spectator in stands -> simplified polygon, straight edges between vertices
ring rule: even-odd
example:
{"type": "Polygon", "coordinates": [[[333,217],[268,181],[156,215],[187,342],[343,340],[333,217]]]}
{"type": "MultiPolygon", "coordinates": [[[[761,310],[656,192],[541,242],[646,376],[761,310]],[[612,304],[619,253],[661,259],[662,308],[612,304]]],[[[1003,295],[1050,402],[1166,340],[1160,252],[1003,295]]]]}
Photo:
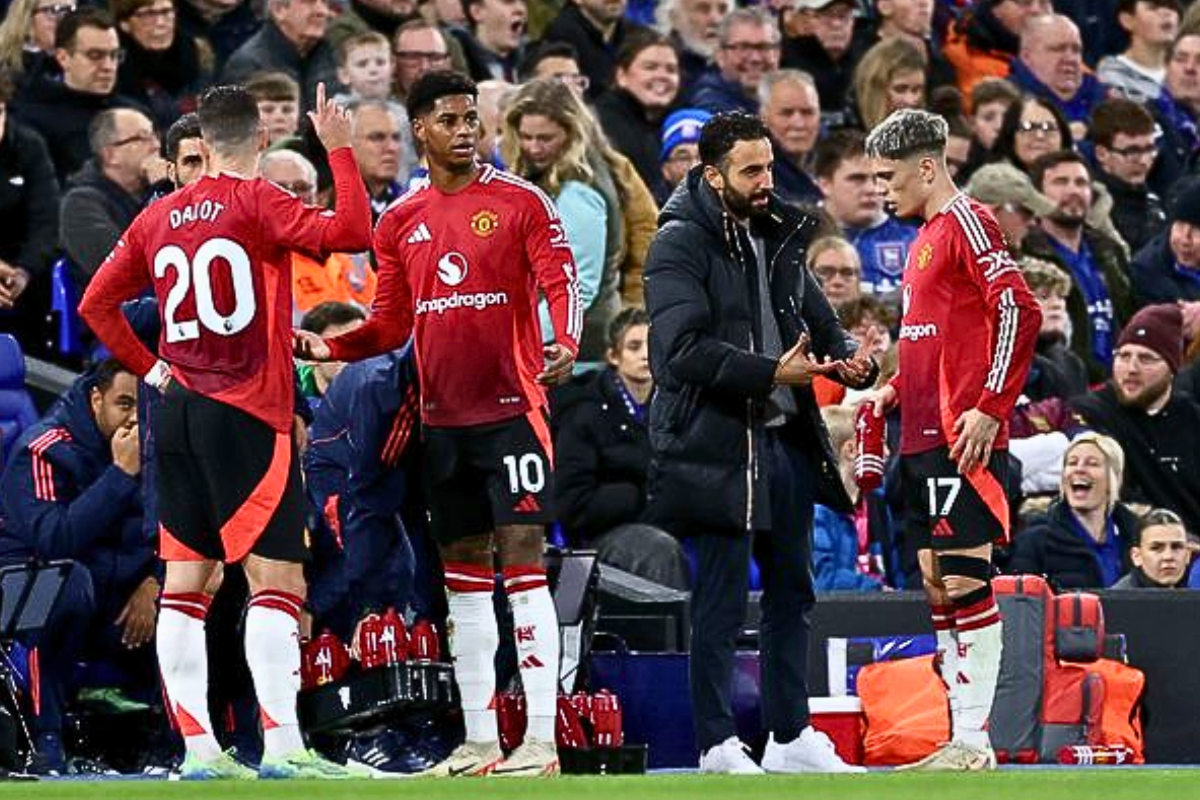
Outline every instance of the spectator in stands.
{"type": "Polygon", "coordinates": [[[493,164],[499,168],[504,168],[503,160],[500,154],[500,144],[503,127],[503,119],[505,107],[516,87],[505,81],[488,80],[477,84],[479,94],[477,105],[480,121],[480,133],[477,144],[477,149],[481,162],[493,164]]]}
{"type": "Polygon", "coordinates": [[[348,109],[364,101],[383,104],[394,120],[401,140],[397,175],[402,185],[419,162],[412,139],[407,113],[403,106],[391,98],[395,72],[389,40],[377,31],[367,31],[344,38],[338,48],[338,79],[347,90],[334,99],[348,109]]]}
{"type": "Polygon", "coordinates": [[[560,41],[570,43],[576,51],[578,60],[590,82],[588,98],[594,100],[600,93],[613,84],[613,78],[618,66],[618,55],[633,35],[646,30],[641,26],[625,19],[627,0],[568,0],[543,35],[543,40],[549,42],[560,41]]]}
{"type": "Polygon", "coordinates": [[[1020,57],[1012,62],[1009,80],[1020,88],[1057,106],[1069,122],[1074,138],[1083,138],[1092,110],[1107,96],[1108,90],[1091,74],[1085,70],[1082,58],[1082,42],[1078,27],[1067,17],[1055,13],[1030,17],[1025,23],[1021,32],[1020,57]]]}
{"type": "Polygon", "coordinates": [[[180,0],[177,9],[180,32],[200,41],[205,50],[213,54],[213,66],[218,74],[230,56],[259,30],[262,24],[259,15],[263,6],[234,0],[180,0]]]}
{"type": "Polygon", "coordinates": [[[811,175],[815,147],[820,131],[820,105],[815,83],[809,74],[793,69],[782,69],[766,74],[759,86],[760,113],[770,131],[775,160],[773,170],[775,189],[785,201],[818,204],[823,194],[811,175]]]}
{"type": "Polygon", "coordinates": [[[90,7],[71,12],[64,16],[56,31],[55,59],[62,70],[62,79],[44,73],[34,77],[12,104],[19,120],[36,130],[46,142],[61,186],[90,156],[88,130],[92,120],[102,111],[124,103],[113,96],[121,54],[117,31],[110,16],[105,12],[90,7]]]}
{"type": "Polygon", "coordinates": [[[782,15],[785,36],[781,62],[783,66],[806,72],[814,78],[822,111],[822,128],[842,127],[854,123],[849,111],[849,96],[854,68],[870,44],[870,35],[866,28],[855,24],[859,3],[855,0],[800,0],[782,15]]]}
{"type": "Polygon", "coordinates": [[[1200,111],[1200,31],[1185,30],[1174,42],[1170,51],[1163,92],[1149,105],[1162,136],[1156,143],[1159,149],[1157,176],[1161,182],[1156,183],[1157,190],[1166,197],[1170,183],[1190,169],[1194,152],[1200,144],[1200,137],[1197,132],[1197,122],[1200,111]]]}
{"type": "Polygon", "coordinates": [[[780,32],[774,17],[762,8],[737,8],[722,20],[719,29],[719,44],[715,58],[717,70],[700,76],[692,86],[687,99],[687,104],[714,112],[740,110],[757,115],[759,109],[758,88],[764,76],[780,66],[780,32]]]}
{"type": "Polygon", "coordinates": [[[865,53],[855,69],[853,83],[858,120],[863,128],[870,130],[895,110],[902,108],[920,108],[925,107],[927,58],[921,48],[906,39],[897,37],[884,40],[874,45],[865,53]]]}
{"type": "Polygon", "coordinates": [[[674,112],[665,119],[662,128],[660,159],[660,173],[663,178],[656,191],[656,199],[660,205],[664,205],[675,188],[684,178],[690,169],[699,163],[698,143],[703,125],[712,117],[711,113],[705,110],[687,108],[674,112]]]}
{"type": "Polygon", "coordinates": [[[615,81],[612,89],[600,95],[595,102],[596,114],[609,140],[617,150],[630,159],[644,183],[651,187],[659,181],[659,134],[664,119],[677,100],[680,86],[678,57],[668,40],[652,32],[639,32],[629,36],[616,58],[615,81]]]}
{"type": "Polygon", "coordinates": [[[300,107],[304,110],[316,95],[316,84],[324,82],[331,97],[337,84],[337,62],[335,49],[324,39],[331,14],[328,0],[267,0],[267,16],[260,29],[228,58],[220,75],[221,83],[244,85],[253,74],[261,72],[281,72],[296,82],[299,88],[300,107]]]}
{"type": "MultiPolygon", "coordinates": [[[[596,184],[586,153],[586,109],[566,85],[538,78],[520,87],[511,100],[506,114],[501,146],[504,159],[514,173],[531,180],[553,199],[558,209],[579,272],[580,302],[584,310],[585,329],[595,329],[600,320],[589,313],[608,271],[616,277],[618,265],[609,260],[607,229],[610,210],[596,184]]],[[[585,333],[580,348],[579,361],[600,361],[603,357],[603,334],[597,339],[585,333]]],[[[541,303],[542,329],[546,336],[552,333],[547,304],[541,303]]],[[[607,329],[610,316],[602,322],[607,329]]]]}
{"type": "Polygon", "coordinates": [[[681,74],[681,85],[685,93],[701,75],[715,68],[713,60],[720,42],[719,29],[720,22],[728,15],[733,6],[732,0],[661,0],[656,7],[656,21],[661,32],[668,36],[679,54],[681,74]]]}
{"type": "Polygon", "coordinates": [[[89,133],[93,157],[68,184],[61,203],[59,241],[70,260],[71,273],[78,291],[82,291],[125,230],[145,205],[155,183],[168,180],[166,163],[159,154],[159,140],[150,118],[133,109],[113,109],[100,112],[92,122],[89,133]]]}
{"type": "Polygon", "coordinates": [[[1025,21],[1032,16],[1052,13],[1051,0],[974,0],[948,31],[944,51],[946,58],[954,67],[958,77],[958,84],[964,95],[969,95],[980,81],[986,78],[1002,78],[1007,77],[1020,49],[1020,38],[1025,21]]]}
{"type": "Polygon", "coordinates": [[[814,160],[814,174],[824,197],[823,207],[858,251],[862,262],[864,291],[881,294],[898,290],[909,247],[917,235],[917,229],[910,224],[899,221],[884,211],[883,196],[876,183],[872,164],[864,152],[865,135],[855,130],[839,130],[827,135],[818,143],[814,160]]]}
{"type": "Polygon", "coordinates": [[[984,165],[976,170],[966,188],[966,192],[991,210],[1001,228],[1010,251],[1015,254],[1020,253],[1025,236],[1038,219],[1054,212],[1057,205],[1033,187],[1028,174],[1005,162],[984,165]]]}
{"type": "Polygon", "coordinates": [[[15,88],[10,76],[0,73],[0,331],[14,333],[26,351],[41,352],[35,343],[42,341],[48,304],[49,271],[57,242],[59,191],[49,154],[43,141],[35,132],[11,118],[8,112],[15,88]]]}
{"type": "Polygon", "coordinates": [[[1111,381],[1101,389],[1071,401],[1072,409],[1083,424],[1114,437],[1123,447],[1129,467],[1124,490],[1127,501],[1169,508],[1181,516],[1189,530],[1200,530],[1200,406],[1189,396],[1173,392],[1172,381],[1181,364],[1184,344],[1182,311],[1176,303],[1143,307],[1125,326],[1118,341],[1111,381]]]}
{"type": "Polygon", "coordinates": [[[1020,98],[1020,92],[1012,84],[1002,78],[985,78],[975,85],[970,94],[970,115],[974,137],[980,148],[986,152],[991,150],[997,141],[1007,109],[1020,98]]]}
{"type": "Polygon", "coordinates": [[[25,645],[38,648],[40,706],[32,717],[36,772],[65,774],[62,734],[62,716],[71,697],[76,663],[81,657],[115,659],[139,690],[152,697],[157,680],[153,647],[145,646],[153,639],[160,579],[155,555],[156,543],[143,531],[137,415],[138,380],[111,358],[76,380],[44,418],[23,433],[0,480],[0,565],[18,565],[62,559],[75,562],[45,626],[24,638],[25,645]]]}
{"type": "Polygon", "coordinates": [[[1015,538],[1007,565],[1008,573],[1044,575],[1057,590],[1103,588],[1113,585],[1131,566],[1128,550],[1135,539],[1137,515],[1119,501],[1125,472],[1125,455],[1119,443],[1110,437],[1089,432],[1075,438],[1064,452],[1059,496],[1049,509],[1044,520],[1031,524],[1015,538]]]}
{"type": "Polygon", "coordinates": [[[407,21],[397,29],[394,39],[395,77],[393,88],[395,98],[403,104],[416,80],[430,70],[447,68],[452,61],[446,34],[436,25],[421,19],[407,21]]]}
{"type": "Polygon", "coordinates": [[[164,143],[164,151],[168,178],[176,189],[193,182],[203,176],[207,169],[207,153],[201,145],[202,135],[198,117],[194,112],[182,116],[168,129],[164,143]]]}
{"type": "MultiPolygon", "coordinates": [[[[861,496],[854,476],[856,448],[854,420],[856,411],[849,406],[832,405],[822,407],[821,412],[837,460],[840,479],[856,508],[854,512],[838,511],[820,503],[814,506],[813,533],[813,573],[814,587],[817,592],[840,591],[878,592],[885,586],[885,570],[882,547],[877,537],[871,536],[867,496],[861,496]]],[[[882,489],[877,489],[874,493],[877,509],[886,516],[886,507],[882,502],[882,489]]]]}
{"type": "Polygon", "coordinates": [[[1188,567],[1192,557],[1188,534],[1180,517],[1168,509],[1155,508],[1145,513],[1139,520],[1130,552],[1133,568],[1109,588],[1116,589],[1149,589],[1182,588],[1187,584],[1188,567]]]}
{"type": "Polygon", "coordinates": [[[1007,162],[1028,174],[1033,164],[1039,157],[1048,153],[1072,148],[1073,140],[1068,123],[1058,108],[1044,100],[1028,95],[1024,95],[1009,106],[1005,114],[992,153],[994,160],[1007,162]]]}
{"type": "Polygon", "coordinates": [[[1165,76],[1169,50],[1177,34],[1182,10],[1180,0],[1119,0],[1117,18],[1119,25],[1129,34],[1129,46],[1124,52],[1102,58],[1097,65],[1097,78],[1120,95],[1139,103],[1155,100],[1160,94],[1165,76]]]}
{"type": "Polygon", "coordinates": [[[523,56],[525,33],[528,16],[526,0],[463,0],[468,23],[467,27],[455,27],[450,31],[461,47],[468,67],[467,73],[475,81],[500,79],[515,83],[517,79],[516,68],[523,56]]]}
{"type": "Polygon", "coordinates": [[[1097,180],[1106,187],[1113,200],[1112,218],[1114,225],[1132,252],[1136,252],[1166,227],[1167,218],[1161,201],[1148,185],[1147,181],[1158,154],[1156,125],[1153,118],[1141,104],[1117,96],[1097,106],[1092,116],[1089,135],[1094,147],[1097,180]]]}
{"type": "Polygon", "coordinates": [[[861,285],[862,269],[858,251],[846,239],[836,236],[829,236],[815,240],[807,250],[806,266],[820,283],[822,291],[834,309],[840,311],[859,299],[862,295],[861,285]]]}
{"type": "Polygon", "coordinates": [[[19,80],[23,84],[44,71],[52,75],[59,75],[61,71],[54,58],[56,29],[63,16],[75,9],[75,0],[15,0],[7,6],[3,21],[0,25],[0,70],[19,80]]]}
{"type": "Polygon", "coordinates": [[[1067,300],[1072,288],[1070,275],[1050,261],[1024,256],[1019,262],[1026,281],[1038,302],[1042,315],[1034,359],[1024,389],[1024,395],[1034,402],[1051,397],[1067,399],[1086,393],[1088,386],[1087,368],[1080,357],[1070,350],[1072,327],[1067,308],[1067,300]]]}
{"type": "MultiPolygon", "coordinates": [[[[302,317],[327,301],[350,303],[361,309],[369,307],[376,291],[377,279],[366,254],[330,253],[322,263],[308,253],[292,252],[292,281],[293,321],[299,323],[302,317]]],[[[317,172],[312,163],[302,155],[292,150],[280,149],[265,153],[260,162],[260,175],[310,204],[317,204],[317,172]]]]}
{"type": "Polygon", "coordinates": [[[1033,168],[1033,184],[1057,206],[1054,212],[1041,218],[1037,227],[1029,231],[1021,246],[1025,253],[1064,266],[1071,275],[1075,289],[1067,300],[1072,323],[1072,346],[1088,366],[1090,380],[1101,380],[1109,374],[1112,359],[1114,334],[1133,313],[1133,296],[1128,274],[1128,262],[1119,243],[1088,222],[1094,196],[1090,171],[1084,157],[1073,151],[1058,151],[1039,158],[1033,168]]]}
{"type": "Polygon", "coordinates": [[[179,32],[176,22],[176,0],[113,0],[111,7],[124,55],[117,74],[117,91],[149,109],[157,127],[164,130],[187,108],[194,107],[198,90],[211,82],[212,70],[204,65],[201,53],[194,38],[179,32]]]}
{"type": "Polygon", "coordinates": [[[1174,302],[1178,300],[1200,300],[1200,180],[1190,184],[1176,200],[1169,226],[1135,255],[1132,264],[1132,286],[1138,305],[1174,302]]]}
{"type": "Polygon", "coordinates": [[[650,397],[654,387],[648,360],[648,314],[642,309],[626,308],[610,324],[605,368],[581,376],[555,393],[556,507],[570,545],[597,550],[600,561],[672,588],[688,590],[688,561],[678,541],[663,529],[640,522],[646,507],[646,487],[651,453],[647,427],[650,397]]]}
{"type": "Polygon", "coordinates": [[[948,173],[956,182],[965,184],[974,170],[979,165],[982,155],[974,140],[974,134],[972,125],[964,110],[962,95],[956,87],[951,85],[943,85],[933,89],[926,105],[927,109],[943,117],[948,125],[946,156],[948,173]]]}
{"type": "Polygon", "coordinates": [[[877,0],[873,3],[876,20],[875,34],[879,41],[900,38],[918,47],[928,62],[928,84],[932,87],[955,86],[957,77],[954,68],[945,58],[939,40],[935,40],[933,30],[935,3],[928,0],[877,0]]]}
{"type": "Polygon", "coordinates": [[[261,122],[267,132],[269,145],[274,145],[297,135],[300,122],[300,86],[288,75],[281,72],[263,72],[251,76],[246,82],[246,88],[257,102],[261,122]]]}
{"type": "Polygon", "coordinates": [[[398,121],[392,113],[388,103],[378,100],[365,100],[355,104],[351,113],[353,151],[371,202],[373,221],[377,221],[385,209],[402,194],[400,175],[405,144],[398,121]]]}
{"type": "Polygon", "coordinates": [[[584,98],[592,82],[581,70],[578,55],[575,49],[569,42],[542,42],[527,49],[525,56],[518,66],[518,78],[522,83],[535,79],[552,79],[565,84],[580,98],[584,98]]]}
{"type": "Polygon", "coordinates": [[[329,23],[325,37],[335,50],[339,50],[346,40],[370,32],[380,33],[390,43],[401,26],[407,22],[421,18],[416,0],[349,0],[338,15],[329,23]]]}
{"type": "MultiPolygon", "coordinates": [[[[324,336],[333,336],[357,328],[366,321],[366,313],[363,306],[355,303],[329,299],[320,302],[306,311],[299,324],[299,328],[324,336]]],[[[345,362],[333,361],[324,361],[298,365],[299,378],[303,394],[311,400],[318,400],[324,396],[330,385],[345,366],[345,362]]]]}

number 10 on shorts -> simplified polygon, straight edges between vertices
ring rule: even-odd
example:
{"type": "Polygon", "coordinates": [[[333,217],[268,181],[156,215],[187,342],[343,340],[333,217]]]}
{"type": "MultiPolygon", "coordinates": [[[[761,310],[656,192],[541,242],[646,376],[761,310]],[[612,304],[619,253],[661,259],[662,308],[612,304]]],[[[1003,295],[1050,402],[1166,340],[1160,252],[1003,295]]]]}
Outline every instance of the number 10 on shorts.
{"type": "Polygon", "coordinates": [[[545,487],[546,477],[544,461],[540,454],[531,452],[520,456],[507,455],[501,460],[507,471],[511,493],[515,495],[521,492],[536,494],[545,487]]]}
{"type": "Polygon", "coordinates": [[[926,479],[928,498],[929,513],[931,517],[945,517],[949,516],[962,487],[962,479],[958,477],[930,477],[926,479]]]}

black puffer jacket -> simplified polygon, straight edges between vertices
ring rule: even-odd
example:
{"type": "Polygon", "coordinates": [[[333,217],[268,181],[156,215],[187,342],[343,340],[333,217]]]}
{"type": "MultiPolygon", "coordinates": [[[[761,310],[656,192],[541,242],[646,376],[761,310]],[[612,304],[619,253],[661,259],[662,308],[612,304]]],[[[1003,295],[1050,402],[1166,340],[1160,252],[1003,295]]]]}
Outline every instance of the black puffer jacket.
{"type": "MultiPolygon", "coordinates": [[[[1074,589],[1104,588],[1101,567],[1094,549],[1076,532],[1070,518],[1072,512],[1067,504],[1059,500],[1051,506],[1044,521],[1030,526],[1015,538],[1006,571],[1012,574],[1042,574],[1057,590],[1074,589]]],[[[1114,506],[1111,516],[1116,533],[1121,542],[1122,572],[1128,572],[1132,567],[1128,550],[1136,535],[1137,516],[1127,507],[1119,503],[1114,506]]]]}
{"type": "MultiPolygon", "coordinates": [[[[757,354],[762,329],[753,249],[746,232],[725,213],[719,199],[696,166],[676,190],[660,215],[660,230],[651,247],[645,269],[646,300],[651,319],[650,352],[656,390],[650,413],[650,437],[654,456],[650,472],[648,521],[674,529],[733,531],[760,530],[770,527],[769,475],[764,462],[764,410],[773,385],[776,360],[757,354]]],[[[773,198],[769,218],[755,224],[766,245],[772,305],[785,352],[807,330],[817,356],[851,357],[857,344],[843,328],[812,275],[804,267],[806,249],[817,225],[816,219],[773,198]]],[[[819,502],[844,510],[851,505],[839,478],[834,455],[810,387],[793,392],[799,412],[781,431],[781,436],[810,457],[817,476],[819,502]]]]}

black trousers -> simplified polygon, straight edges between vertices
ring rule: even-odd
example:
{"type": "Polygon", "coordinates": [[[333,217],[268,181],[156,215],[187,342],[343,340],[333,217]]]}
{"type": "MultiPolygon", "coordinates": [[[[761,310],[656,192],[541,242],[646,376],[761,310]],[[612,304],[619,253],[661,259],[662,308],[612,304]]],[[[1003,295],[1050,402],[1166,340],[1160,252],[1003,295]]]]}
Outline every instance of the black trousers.
{"type": "Polygon", "coordinates": [[[764,728],[781,741],[791,741],[808,723],[808,690],[806,680],[809,615],[815,599],[811,569],[811,525],[815,492],[815,472],[807,457],[768,433],[770,458],[761,466],[770,470],[772,529],[753,532],[735,531],[698,535],[695,542],[698,561],[693,587],[691,626],[690,689],[697,744],[702,752],[736,734],[731,701],[736,639],[746,615],[750,557],[758,562],[762,585],[760,638],[761,700],[764,728]]]}

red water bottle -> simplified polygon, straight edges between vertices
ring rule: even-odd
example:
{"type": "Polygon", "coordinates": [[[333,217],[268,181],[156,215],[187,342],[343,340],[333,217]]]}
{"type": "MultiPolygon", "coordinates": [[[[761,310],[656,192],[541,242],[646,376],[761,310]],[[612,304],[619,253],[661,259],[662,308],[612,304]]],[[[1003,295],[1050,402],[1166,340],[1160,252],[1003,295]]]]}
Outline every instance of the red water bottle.
{"type": "Polygon", "coordinates": [[[523,743],[527,722],[526,700],[523,692],[505,692],[497,695],[496,711],[500,745],[503,751],[508,753],[514,750],[523,743]]]}
{"type": "Polygon", "coordinates": [[[1058,752],[1057,760],[1060,764],[1083,765],[1119,765],[1132,763],[1134,754],[1132,749],[1124,745],[1076,745],[1062,747],[1058,752]]]}
{"type": "Polygon", "coordinates": [[[556,743],[559,748],[576,749],[585,749],[589,747],[589,741],[578,712],[567,695],[561,693],[557,698],[556,743]]]}
{"type": "Polygon", "coordinates": [[[882,485],[885,465],[885,420],[874,416],[874,402],[868,401],[860,405],[855,416],[856,454],[854,465],[854,475],[856,483],[863,492],[872,491],[882,485]]]}
{"type": "Polygon", "coordinates": [[[440,643],[436,627],[429,620],[422,619],[415,621],[409,636],[409,654],[412,659],[421,662],[436,662],[440,660],[440,643]]]}
{"type": "Polygon", "coordinates": [[[592,737],[594,746],[602,748],[617,748],[623,745],[623,732],[622,711],[619,699],[615,694],[607,690],[601,690],[592,697],[591,708],[591,716],[593,732],[592,737]]]}
{"type": "Polygon", "coordinates": [[[370,670],[386,664],[386,658],[382,643],[383,629],[383,619],[378,613],[372,613],[363,618],[358,627],[358,637],[357,641],[360,664],[364,670],[370,670]]]}
{"type": "Polygon", "coordinates": [[[342,679],[349,665],[349,654],[344,644],[330,630],[325,630],[315,639],[302,644],[302,653],[301,676],[303,689],[310,689],[342,679]]]}
{"type": "Polygon", "coordinates": [[[383,662],[388,665],[398,664],[407,661],[409,654],[409,640],[403,620],[394,608],[389,608],[381,619],[380,645],[383,652],[383,662]]]}

